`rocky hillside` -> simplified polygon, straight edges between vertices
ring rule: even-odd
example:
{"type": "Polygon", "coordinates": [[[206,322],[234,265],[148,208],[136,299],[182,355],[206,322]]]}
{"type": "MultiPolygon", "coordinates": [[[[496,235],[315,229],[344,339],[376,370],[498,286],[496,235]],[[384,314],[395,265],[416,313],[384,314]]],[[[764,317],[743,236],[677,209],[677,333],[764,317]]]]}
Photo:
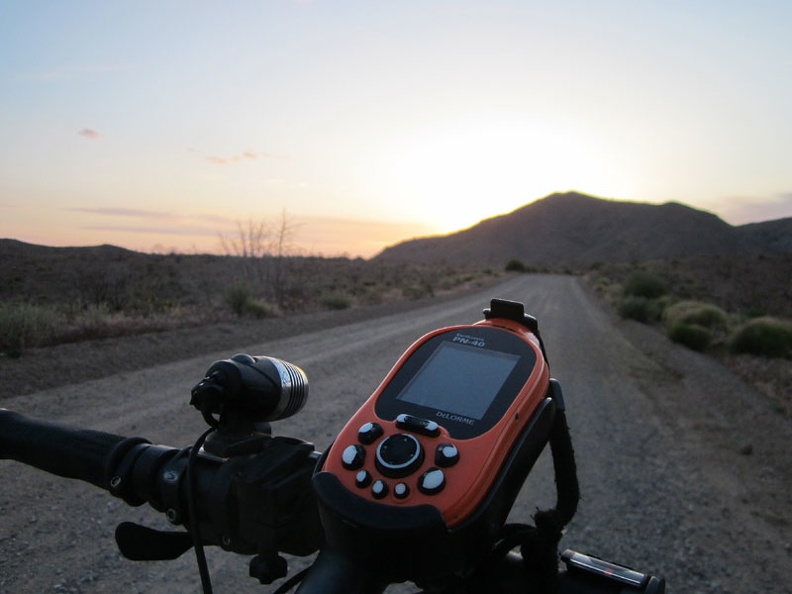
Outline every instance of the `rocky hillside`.
{"type": "Polygon", "coordinates": [[[577,193],[552,194],[508,214],[487,219],[468,229],[446,236],[414,239],[388,248],[375,258],[384,261],[404,261],[444,262],[452,264],[473,263],[499,265],[516,258],[528,266],[585,266],[597,262],[611,262],[664,259],[689,256],[743,254],[755,252],[792,252],[792,218],[735,228],[713,214],[678,203],[652,204],[601,199],[577,193]]]}

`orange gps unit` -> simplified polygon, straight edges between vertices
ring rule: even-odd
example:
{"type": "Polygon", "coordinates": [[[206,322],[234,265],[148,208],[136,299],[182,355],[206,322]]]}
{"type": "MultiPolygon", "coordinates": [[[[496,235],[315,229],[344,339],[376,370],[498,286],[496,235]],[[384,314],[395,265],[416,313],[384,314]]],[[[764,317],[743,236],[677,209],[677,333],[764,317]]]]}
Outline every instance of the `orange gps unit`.
{"type": "Polygon", "coordinates": [[[380,569],[392,578],[413,580],[462,571],[495,531],[500,529],[524,480],[547,441],[554,414],[551,379],[535,319],[525,314],[521,303],[494,299],[482,322],[439,329],[420,338],[402,356],[377,389],[347,423],[320,462],[314,481],[328,543],[363,562],[385,563],[380,569]],[[409,567],[405,575],[393,575],[409,567]]]}

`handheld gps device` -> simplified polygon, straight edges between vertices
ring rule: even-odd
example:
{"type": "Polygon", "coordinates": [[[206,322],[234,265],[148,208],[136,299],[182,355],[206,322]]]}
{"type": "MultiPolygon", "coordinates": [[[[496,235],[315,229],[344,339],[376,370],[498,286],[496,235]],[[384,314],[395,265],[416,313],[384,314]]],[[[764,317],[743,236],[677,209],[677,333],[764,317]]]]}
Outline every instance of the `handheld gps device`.
{"type": "Polygon", "coordinates": [[[392,579],[422,580],[463,572],[495,539],[529,471],[548,439],[554,413],[550,375],[535,319],[524,314],[523,304],[494,299],[482,322],[442,328],[425,335],[409,347],[376,390],[347,423],[320,462],[314,482],[328,544],[363,563],[372,564],[392,579]]]}

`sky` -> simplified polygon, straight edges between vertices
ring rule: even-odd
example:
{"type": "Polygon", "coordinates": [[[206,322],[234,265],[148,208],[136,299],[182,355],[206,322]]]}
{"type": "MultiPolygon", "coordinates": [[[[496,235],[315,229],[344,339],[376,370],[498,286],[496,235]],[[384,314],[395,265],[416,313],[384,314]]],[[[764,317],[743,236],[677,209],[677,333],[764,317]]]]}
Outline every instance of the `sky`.
{"type": "Polygon", "coordinates": [[[194,253],[220,252],[249,225],[289,223],[289,246],[296,254],[366,256],[411,237],[451,232],[513,210],[553,192],[574,190],[605,198],[658,203],[676,201],[713,212],[733,225],[792,216],[792,4],[787,0],[665,0],[452,1],[368,0],[149,1],[0,0],[0,237],[53,246],[113,244],[142,251],[194,253]]]}

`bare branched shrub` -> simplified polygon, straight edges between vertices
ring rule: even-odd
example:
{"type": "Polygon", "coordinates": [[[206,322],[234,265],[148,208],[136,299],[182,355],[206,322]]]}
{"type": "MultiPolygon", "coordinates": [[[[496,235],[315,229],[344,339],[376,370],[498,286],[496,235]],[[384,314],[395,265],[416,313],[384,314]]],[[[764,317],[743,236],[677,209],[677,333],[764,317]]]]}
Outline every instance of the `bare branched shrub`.
{"type": "Polygon", "coordinates": [[[271,222],[264,220],[256,221],[248,220],[246,225],[238,221],[236,233],[231,235],[220,234],[221,249],[225,255],[243,259],[246,279],[254,292],[268,301],[272,301],[285,310],[290,309],[289,302],[301,280],[295,273],[299,270],[292,265],[297,250],[293,243],[293,238],[297,227],[284,210],[277,220],[271,222]]]}

